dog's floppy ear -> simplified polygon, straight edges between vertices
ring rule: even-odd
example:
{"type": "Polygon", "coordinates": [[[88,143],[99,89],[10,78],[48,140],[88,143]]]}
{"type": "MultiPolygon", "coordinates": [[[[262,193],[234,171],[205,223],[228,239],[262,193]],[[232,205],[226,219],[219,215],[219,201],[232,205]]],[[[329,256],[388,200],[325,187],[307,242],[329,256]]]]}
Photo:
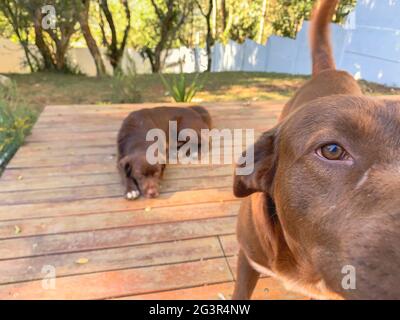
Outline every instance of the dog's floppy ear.
{"type": "Polygon", "coordinates": [[[131,176],[132,166],[132,158],[129,156],[125,156],[119,160],[118,165],[119,169],[124,172],[125,172],[127,178],[131,176]]]}
{"type": "Polygon", "coordinates": [[[254,145],[253,150],[250,148],[243,153],[243,158],[251,159],[245,162],[253,160],[246,154],[254,150],[253,164],[254,162],[253,170],[247,174],[239,175],[237,170],[249,165],[248,163],[239,166],[235,168],[235,172],[233,190],[236,197],[245,197],[255,192],[269,192],[273,179],[275,170],[276,158],[275,143],[276,145],[276,128],[264,133],[263,134],[254,145]]]}

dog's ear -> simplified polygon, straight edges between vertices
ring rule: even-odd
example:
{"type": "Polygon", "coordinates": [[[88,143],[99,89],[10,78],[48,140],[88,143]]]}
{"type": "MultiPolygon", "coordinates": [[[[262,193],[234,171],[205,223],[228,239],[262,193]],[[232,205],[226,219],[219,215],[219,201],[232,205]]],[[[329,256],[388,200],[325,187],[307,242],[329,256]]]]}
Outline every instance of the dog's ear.
{"type": "Polygon", "coordinates": [[[129,156],[125,156],[119,160],[118,165],[119,169],[124,172],[125,172],[126,177],[130,177],[131,176],[132,168],[132,158],[129,156]]]}
{"type": "Polygon", "coordinates": [[[245,197],[255,192],[269,192],[271,187],[275,171],[276,158],[275,144],[276,146],[276,135],[277,129],[275,128],[264,133],[258,140],[255,145],[243,153],[242,157],[245,159],[247,158],[247,162],[252,160],[251,155],[249,158],[249,152],[254,154],[253,160],[254,165],[250,173],[239,175],[238,169],[242,169],[250,163],[242,164],[235,168],[233,190],[236,197],[245,197]]]}

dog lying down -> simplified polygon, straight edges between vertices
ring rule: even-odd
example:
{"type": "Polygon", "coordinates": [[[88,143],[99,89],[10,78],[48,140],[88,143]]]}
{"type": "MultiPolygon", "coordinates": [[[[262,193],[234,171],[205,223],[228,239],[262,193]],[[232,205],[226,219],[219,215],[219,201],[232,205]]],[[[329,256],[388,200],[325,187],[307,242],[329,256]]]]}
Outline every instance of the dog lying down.
{"type": "MultiPolygon", "coordinates": [[[[123,123],[118,134],[118,161],[117,166],[123,183],[126,188],[125,193],[126,199],[131,200],[138,198],[141,194],[148,198],[154,198],[159,196],[159,183],[166,165],[162,163],[151,164],[146,158],[146,154],[149,147],[155,143],[154,141],[146,141],[146,137],[149,131],[153,129],[159,129],[165,133],[166,141],[163,141],[167,148],[170,144],[169,137],[169,127],[170,121],[175,121],[177,128],[177,133],[185,129],[192,129],[197,135],[195,141],[198,141],[199,147],[201,147],[201,129],[211,129],[211,118],[208,112],[204,107],[198,106],[192,106],[190,107],[157,107],[149,109],[143,109],[130,113],[123,123]]],[[[178,148],[187,142],[176,142],[178,148]]]]}

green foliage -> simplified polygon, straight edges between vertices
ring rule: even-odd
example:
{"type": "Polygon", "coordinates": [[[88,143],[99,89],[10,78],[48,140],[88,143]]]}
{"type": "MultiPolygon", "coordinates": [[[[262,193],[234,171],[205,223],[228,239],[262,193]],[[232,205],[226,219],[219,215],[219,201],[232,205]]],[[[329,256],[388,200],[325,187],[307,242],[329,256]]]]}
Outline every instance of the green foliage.
{"type": "Polygon", "coordinates": [[[117,103],[137,103],[142,101],[142,97],[140,92],[138,89],[138,80],[137,76],[136,67],[133,58],[126,54],[126,63],[117,67],[112,78],[112,102],[117,103]]]}
{"type": "MultiPolygon", "coordinates": [[[[277,0],[274,5],[270,9],[273,13],[271,16],[272,33],[282,36],[295,38],[304,19],[309,19],[315,2],[317,0],[277,0]]],[[[338,7],[337,13],[334,18],[334,22],[341,23],[354,7],[357,1],[358,0],[342,0],[338,7]]]]}
{"type": "Polygon", "coordinates": [[[229,11],[227,26],[223,32],[220,37],[223,42],[225,42],[230,39],[239,42],[243,42],[246,38],[255,39],[258,31],[261,8],[262,4],[262,0],[249,0],[237,1],[231,0],[226,2],[229,8],[228,13],[229,11]]]}
{"type": "Polygon", "coordinates": [[[170,82],[161,73],[160,76],[165,88],[172,97],[176,102],[190,102],[194,97],[198,91],[202,90],[206,79],[205,76],[201,78],[199,73],[196,74],[192,81],[188,84],[185,73],[181,72],[180,74],[173,76],[170,82]]]}
{"type": "Polygon", "coordinates": [[[15,83],[9,86],[0,86],[0,174],[2,169],[11,158],[18,148],[23,142],[26,135],[29,134],[33,124],[36,120],[37,114],[19,97],[15,83]]]}

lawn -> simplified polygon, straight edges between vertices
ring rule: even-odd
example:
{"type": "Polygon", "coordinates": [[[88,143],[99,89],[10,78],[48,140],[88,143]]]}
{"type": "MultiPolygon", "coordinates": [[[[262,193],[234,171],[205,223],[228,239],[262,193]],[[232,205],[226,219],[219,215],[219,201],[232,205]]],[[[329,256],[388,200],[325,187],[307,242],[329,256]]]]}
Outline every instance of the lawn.
{"type": "MultiPolygon", "coordinates": [[[[46,105],[57,104],[93,104],[118,103],[114,96],[112,82],[112,78],[106,78],[100,79],[78,75],[69,75],[50,73],[37,73],[33,74],[12,74],[6,75],[17,82],[20,95],[24,96],[28,103],[39,109],[46,105]]],[[[239,101],[266,100],[288,98],[306,81],[307,77],[281,74],[265,73],[230,72],[208,73],[204,89],[196,95],[195,102],[208,101],[239,101]]],[[[159,75],[155,74],[137,75],[137,85],[142,97],[142,102],[171,102],[171,98],[166,93],[159,75]]],[[[360,83],[365,92],[369,94],[400,94],[400,90],[362,81],[360,83]]],[[[189,80],[193,76],[189,75],[189,80]]]]}
{"type": "MultiPolygon", "coordinates": [[[[120,99],[115,87],[115,81],[112,77],[102,78],[87,77],[82,75],[74,75],[50,73],[36,73],[32,74],[7,74],[17,84],[17,93],[14,104],[24,105],[24,109],[28,108],[40,112],[44,106],[61,104],[65,105],[74,104],[104,104],[128,102],[120,99]]],[[[204,87],[195,97],[193,102],[198,103],[205,101],[209,102],[228,101],[249,101],[279,99],[288,99],[308,78],[304,76],[295,76],[271,73],[223,72],[206,74],[204,81],[204,87]]],[[[8,116],[8,128],[0,128],[0,132],[7,138],[0,145],[0,175],[1,169],[13,154],[20,143],[21,138],[15,139],[16,132],[29,132],[25,128],[26,124],[30,126],[36,117],[31,115],[27,118],[25,114],[14,117],[9,111],[8,116]],[[21,127],[21,118],[23,122],[23,131],[21,127]]],[[[141,102],[172,102],[163,85],[159,75],[155,74],[137,75],[135,80],[136,90],[140,92],[141,102]]],[[[376,84],[360,81],[361,86],[365,93],[374,95],[395,94],[400,94],[400,89],[391,88],[376,84]]],[[[195,75],[187,75],[189,82],[195,75]]],[[[166,75],[167,80],[174,75],[166,75]]],[[[7,100],[1,101],[6,106],[7,100]]]]}

